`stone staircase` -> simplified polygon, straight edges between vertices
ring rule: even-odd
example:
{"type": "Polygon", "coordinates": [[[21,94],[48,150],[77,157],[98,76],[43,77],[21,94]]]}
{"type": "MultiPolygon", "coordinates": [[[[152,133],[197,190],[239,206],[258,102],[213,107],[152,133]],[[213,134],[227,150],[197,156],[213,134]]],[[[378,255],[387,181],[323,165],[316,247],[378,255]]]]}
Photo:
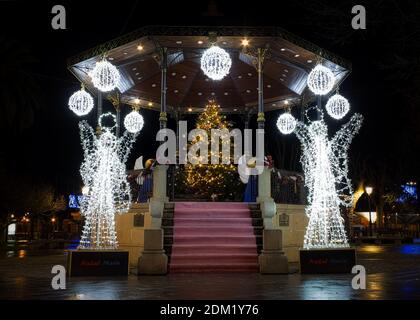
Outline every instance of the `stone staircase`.
{"type": "Polygon", "coordinates": [[[258,272],[258,255],[262,248],[262,242],[263,222],[259,205],[254,203],[249,204],[241,203],[211,203],[193,203],[182,202],[178,203],[165,203],[162,224],[162,228],[164,232],[164,248],[169,260],[169,272],[258,272]]]}

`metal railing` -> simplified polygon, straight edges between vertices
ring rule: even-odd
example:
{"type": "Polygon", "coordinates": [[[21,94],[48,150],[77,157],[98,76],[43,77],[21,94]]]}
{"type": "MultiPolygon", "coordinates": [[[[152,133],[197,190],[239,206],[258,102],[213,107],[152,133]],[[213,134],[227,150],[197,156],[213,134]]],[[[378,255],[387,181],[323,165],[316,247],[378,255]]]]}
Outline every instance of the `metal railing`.
{"type": "MultiPolygon", "coordinates": [[[[276,203],[291,204],[297,204],[306,205],[306,190],[304,186],[303,174],[295,172],[277,169],[273,169],[271,176],[271,195],[276,203]]],[[[132,189],[133,201],[140,202],[147,202],[149,198],[153,195],[153,184],[152,173],[143,176],[140,183],[139,172],[132,172],[129,179],[132,189]]],[[[167,194],[169,201],[173,201],[176,197],[176,190],[177,176],[183,169],[181,166],[169,165],[167,172],[167,194]]],[[[252,176],[250,180],[250,186],[252,190],[246,189],[244,196],[244,200],[248,202],[253,202],[258,195],[258,177],[252,176]],[[245,197],[246,193],[249,197],[245,197]]]]}
{"type": "Polygon", "coordinates": [[[304,186],[304,178],[302,173],[295,172],[278,169],[273,169],[271,176],[271,195],[276,203],[289,204],[297,204],[306,205],[306,190],[304,186]]]}

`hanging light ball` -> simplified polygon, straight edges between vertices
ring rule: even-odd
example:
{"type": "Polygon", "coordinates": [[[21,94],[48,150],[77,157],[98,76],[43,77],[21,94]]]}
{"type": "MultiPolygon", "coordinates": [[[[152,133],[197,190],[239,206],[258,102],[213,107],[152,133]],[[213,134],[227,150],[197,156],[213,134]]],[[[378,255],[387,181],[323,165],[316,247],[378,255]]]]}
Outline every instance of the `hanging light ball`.
{"type": "Polygon", "coordinates": [[[214,80],[220,80],[224,78],[229,72],[232,64],[232,61],[228,53],[223,49],[217,46],[212,46],[204,52],[201,58],[201,68],[205,75],[214,80]]]}
{"type": "Polygon", "coordinates": [[[109,62],[104,59],[101,61],[97,62],[94,68],[90,73],[91,78],[94,86],[98,89],[103,92],[108,92],[113,90],[117,86],[120,79],[120,74],[117,68],[109,62]]]}
{"type": "Polygon", "coordinates": [[[138,111],[134,110],[128,114],[125,118],[124,121],[124,125],[127,131],[131,133],[138,133],[143,128],[144,124],[144,118],[138,111]]]}
{"type": "Polygon", "coordinates": [[[350,105],[347,99],[339,94],[336,94],[329,98],[327,102],[326,107],[327,113],[333,118],[338,120],[343,118],[348,112],[350,108],[350,105]]]}
{"type": "Polygon", "coordinates": [[[295,118],[288,112],[284,112],[286,113],[281,114],[278,119],[277,122],[277,126],[279,130],[282,134],[289,134],[293,132],[295,130],[297,122],[295,118]]]}
{"type": "Polygon", "coordinates": [[[76,115],[81,116],[87,115],[93,108],[94,104],[94,101],[91,95],[82,87],[81,90],[77,91],[70,96],[68,104],[69,107],[76,115]]]}
{"type": "Polygon", "coordinates": [[[324,95],[329,93],[333,89],[335,82],[335,77],[332,71],[328,68],[320,64],[319,64],[313,68],[309,74],[307,79],[307,83],[309,88],[314,94],[319,95],[324,95]]]}

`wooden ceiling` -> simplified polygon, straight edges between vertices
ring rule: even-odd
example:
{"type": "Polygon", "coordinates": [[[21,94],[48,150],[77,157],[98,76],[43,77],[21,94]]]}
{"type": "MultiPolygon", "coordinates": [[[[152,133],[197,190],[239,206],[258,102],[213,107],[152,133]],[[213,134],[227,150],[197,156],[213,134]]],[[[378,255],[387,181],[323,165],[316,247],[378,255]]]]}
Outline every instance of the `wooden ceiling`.
{"type": "Polygon", "coordinates": [[[342,59],[278,28],[210,27],[146,27],[85,52],[76,57],[69,59],[69,68],[79,80],[84,83],[89,90],[95,94],[96,89],[92,86],[88,73],[105,52],[110,62],[117,66],[121,74],[121,80],[118,88],[121,93],[121,102],[132,105],[139,100],[142,107],[160,110],[161,81],[160,58],[160,49],[164,47],[168,49],[167,95],[167,104],[168,112],[201,112],[209,99],[216,99],[224,112],[233,113],[256,112],[258,89],[258,78],[255,66],[255,53],[258,48],[267,48],[264,64],[264,104],[267,111],[282,108],[286,105],[292,106],[299,103],[305,90],[307,75],[321,57],[323,61],[336,75],[338,85],[351,70],[351,65],[342,59]],[[225,49],[230,55],[233,63],[230,72],[222,81],[214,81],[206,77],[200,68],[200,59],[203,52],[211,45],[210,41],[212,33],[217,34],[217,45],[225,49]],[[245,47],[241,41],[246,38],[250,43],[245,47]]]}

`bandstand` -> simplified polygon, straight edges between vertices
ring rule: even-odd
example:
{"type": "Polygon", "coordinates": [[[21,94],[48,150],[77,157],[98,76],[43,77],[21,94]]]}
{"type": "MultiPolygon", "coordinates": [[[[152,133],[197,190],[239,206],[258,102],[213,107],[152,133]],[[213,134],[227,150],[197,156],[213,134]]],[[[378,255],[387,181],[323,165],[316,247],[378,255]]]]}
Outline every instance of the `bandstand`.
{"type": "MultiPolygon", "coordinates": [[[[187,115],[201,113],[208,99],[216,99],[223,113],[240,115],[244,122],[244,127],[248,129],[252,116],[256,114],[257,128],[264,129],[265,113],[281,109],[300,108],[314,100],[314,96],[306,89],[307,77],[312,68],[320,61],[335,73],[337,84],[343,81],[351,69],[351,65],[341,58],[277,27],[181,27],[154,26],[143,28],[89,50],[69,59],[68,67],[78,80],[98,99],[98,115],[102,114],[102,102],[108,99],[115,107],[118,120],[125,108],[151,109],[159,113],[159,128],[166,128],[169,116],[178,121],[187,115]],[[200,59],[204,51],[214,44],[226,50],[233,62],[229,74],[220,81],[212,81],[200,70],[200,59]],[[120,71],[121,79],[116,90],[109,93],[101,93],[95,89],[88,73],[104,55],[120,71]]],[[[303,188],[296,185],[296,179],[292,179],[292,195],[286,195],[278,185],[280,178],[295,175],[266,168],[258,178],[258,194],[255,203],[187,203],[177,204],[171,192],[167,165],[157,165],[153,172],[153,191],[148,203],[133,203],[129,214],[116,217],[116,226],[120,248],[130,251],[130,264],[142,274],[164,274],[169,272],[226,271],[273,273],[288,273],[288,262],[297,262],[307,220],[304,211],[305,198],[303,188]],[[201,215],[209,219],[211,225],[221,215],[220,225],[214,225],[214,234],[205,234],[209,231],[189,223],[201,215]],[[187,225],[175,228],[177,213],[178,219],[187,225]],[[249,215],[249,225],[240,224],[246,220],[242,214],[249,215]]]]}

